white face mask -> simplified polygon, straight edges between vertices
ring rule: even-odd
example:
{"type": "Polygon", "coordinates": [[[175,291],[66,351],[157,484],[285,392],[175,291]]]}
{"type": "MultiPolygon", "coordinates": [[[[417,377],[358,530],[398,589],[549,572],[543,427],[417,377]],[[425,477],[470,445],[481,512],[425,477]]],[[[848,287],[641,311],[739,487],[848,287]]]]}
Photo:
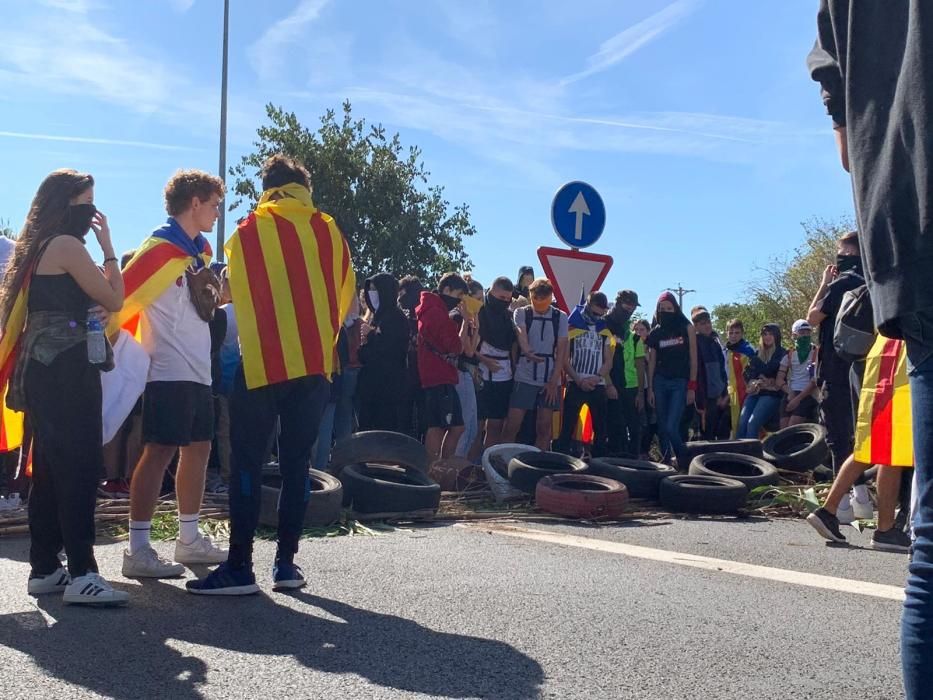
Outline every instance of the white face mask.
{"type": "Polygon", "coordinates": [[[379,293],[375,290],[369,290],[367,293],[370,304],[374,312],[378,311],[380,303],[379,293]]]}

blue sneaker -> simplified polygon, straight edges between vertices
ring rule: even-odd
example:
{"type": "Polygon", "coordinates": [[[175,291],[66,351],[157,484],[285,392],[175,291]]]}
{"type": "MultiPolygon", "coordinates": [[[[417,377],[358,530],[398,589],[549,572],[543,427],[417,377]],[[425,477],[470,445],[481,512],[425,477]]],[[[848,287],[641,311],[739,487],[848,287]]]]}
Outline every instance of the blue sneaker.
{"type": "Polygon", "coordinates": [[[190,581],[186,582],[186,588],[189,593],[200,595],[238,596],[254,594],[260,590],[257,584],[251,565],[243,565],[239,567],[233,567],[227,561],[220,565],[204,579],[190,581]]]}
{"type": "Polygon", "coordinates": [[[306,584],[301,568],[291,562],[277,561],[273,568],[273,591],[295,590],[304,587],[306,584]]]}

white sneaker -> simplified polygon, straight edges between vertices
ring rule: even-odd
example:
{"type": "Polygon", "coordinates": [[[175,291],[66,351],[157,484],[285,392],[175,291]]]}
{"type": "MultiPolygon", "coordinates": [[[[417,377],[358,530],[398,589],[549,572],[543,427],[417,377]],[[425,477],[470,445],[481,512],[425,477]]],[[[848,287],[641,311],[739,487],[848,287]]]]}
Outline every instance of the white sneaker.
{"type": "Polygon", "coordinates": [[[97,573],[89,573],[83,576],[74,579],[65,589],[63,598],[65,604],[79,604],[97,606],[110,606],[125,605],[129,599],[129,594],[125,592],[114,590],[110,584],[97,573]]]}
{"type": "Polygon", "coordinates": [[[868,486],[863,484],[852,487],[852,498],[851,500],[856,519],[861,520],[871,520],[874,516],[874,508],[869,493],[868,486]]]}
{"type": "Polygon", "coordinates": [[[228,550],[214,545],[210,537],[199,533],[198,537],[191,544],[185,544],[180,540],[176,540],[176,545],[174,558],[177,562],[187,565],[210,565],[224,563],[228,557],[228,550]]]}
{"type": "Polygon", "coordinates": [[[856,518],[849,494],[845,494],[842,498],[836,512],[836,517],[840,524],[850,524],[856,520],[856,518]]]}
{"type": "Polygon", "coordinates": [[[146,547],[131,555],[128,550],[124,552],[123,558],[122,575],[128,578],[170,578],[182,576],[185,572],[185,567],[180,564],[171,562],[161,558],[152,547],[146,547]]]}
{"type": "Polygon", "coordinates": [[[28,581],[27,588],[29,596],[36,596],[53,593],[62,593],[71,582],[71,578],[65,569],[60,567],[54,573],[44,576],[31,577],[28,581]]]}

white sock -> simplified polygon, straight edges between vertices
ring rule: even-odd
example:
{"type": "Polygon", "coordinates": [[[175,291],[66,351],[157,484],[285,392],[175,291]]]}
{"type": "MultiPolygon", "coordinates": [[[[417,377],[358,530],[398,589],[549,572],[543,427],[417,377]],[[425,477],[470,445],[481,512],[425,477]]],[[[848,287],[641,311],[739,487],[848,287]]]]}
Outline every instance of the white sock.
{"type": "Polygon", "coordinates": [[[129,520],[129,552],[131,556],[143,549],[150,547],[150,543],[151,521],[139,521],[129,520]]]}
{"type": "Polygon", "coordinates": [[[184,544],[190,544],[196,540],[199,536],[198,525],[198,519],[199,517],[197,513],[189,515],[179,513],[179,540],[184,544]]]}

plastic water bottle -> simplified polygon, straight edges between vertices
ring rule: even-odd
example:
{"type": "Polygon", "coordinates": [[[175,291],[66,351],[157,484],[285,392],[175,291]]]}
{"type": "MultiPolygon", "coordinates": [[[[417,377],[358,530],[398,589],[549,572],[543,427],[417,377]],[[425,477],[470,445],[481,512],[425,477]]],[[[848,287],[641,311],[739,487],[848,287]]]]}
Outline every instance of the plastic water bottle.
{"type": "Polygon", "coordinates": [[[87,319],[87,333],[86,337],[88,360],[89,364],[101,364],[105,362],[106,358],[106,344],[103,327],[97,315],[93,313],[89,313],[87,319]]]}

